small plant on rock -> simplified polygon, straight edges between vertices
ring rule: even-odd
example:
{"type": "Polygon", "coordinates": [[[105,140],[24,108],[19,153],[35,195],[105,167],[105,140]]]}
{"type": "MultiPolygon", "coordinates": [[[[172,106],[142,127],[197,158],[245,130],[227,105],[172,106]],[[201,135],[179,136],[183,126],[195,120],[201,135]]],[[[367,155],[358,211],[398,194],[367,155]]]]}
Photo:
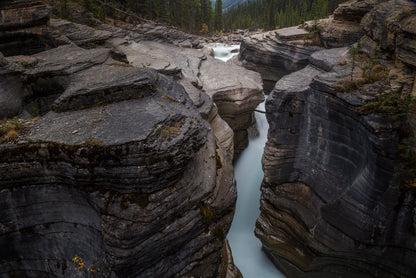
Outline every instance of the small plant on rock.
{"type": "Polygon", "coordinates": [[[18,136],[22,134],[28,122],[27,120],[20,119],[16,117],[14,118],[9,120],[5,122],[0,124],[0,143],[7,142],[13,142],[18,136]]]}

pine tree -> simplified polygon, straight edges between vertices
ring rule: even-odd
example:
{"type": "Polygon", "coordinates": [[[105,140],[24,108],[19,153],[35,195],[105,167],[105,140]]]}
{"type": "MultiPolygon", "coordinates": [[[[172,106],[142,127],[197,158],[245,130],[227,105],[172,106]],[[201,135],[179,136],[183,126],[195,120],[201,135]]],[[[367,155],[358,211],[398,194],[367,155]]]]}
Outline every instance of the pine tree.
{"type": "Polygon", "coordinates": [[[216,31],[220,31],[223,29],[222,20],[222,0],[217,0],[215,3],[215,13],[214,28],[216,31]]]}

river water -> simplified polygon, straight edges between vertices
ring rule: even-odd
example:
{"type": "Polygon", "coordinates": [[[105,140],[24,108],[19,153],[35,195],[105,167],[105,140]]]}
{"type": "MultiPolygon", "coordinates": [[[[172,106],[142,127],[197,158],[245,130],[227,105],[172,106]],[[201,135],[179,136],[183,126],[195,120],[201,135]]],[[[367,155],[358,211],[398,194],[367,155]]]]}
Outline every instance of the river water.
{"type": "MultiPolygon", "coordinates": [[[[258,136],[249,139],[249,146],[242,152],[234,166],[238,195],[235,214],[232,225],[227,237],[231,247],[235,264],[240,270],[244,278],[277,278],[284,277],[267,257],[261,248],[261,241],[255,237],[254,231],[256,220],[260,213],[259,209],[260,205],[260,188],[264,175],[262,169],[261,160],[267,139],[268,125],[265,114],[255,112],[257,128],[259,132],[258,136]]],[[[214,50],[216,57],[224,61],[239,53],[231,53],[231,49],[239,49],[239,46],[211,46],[214,50]]],[[[258,110],[265,111],[265,101],[258,106],[258,110]]]]}

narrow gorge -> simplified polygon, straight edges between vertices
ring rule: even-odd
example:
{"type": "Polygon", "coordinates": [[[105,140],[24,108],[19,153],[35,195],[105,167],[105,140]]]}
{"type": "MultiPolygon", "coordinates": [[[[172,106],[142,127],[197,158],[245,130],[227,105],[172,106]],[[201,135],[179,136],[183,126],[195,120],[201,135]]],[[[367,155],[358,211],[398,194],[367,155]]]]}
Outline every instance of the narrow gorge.
{"type": "Polygon", "coordinates": [[[11,0],[0,3],[0,277],[218,277],[222,278],[287,277],[416,277],[416,103],[416,0],[354,0],[341,4],[329,18],[306,22],[301,25],[269,31],[240,30],[233,33],[205,36],[186,33],[177,28],[138,17],[112,6],[109,1],[99,2],[111,9],[111,18],[98,20],[71,1],[71,20],[62,19],[57,1],[11,0]],[[223,62],[215,58],[220,50],[223,62]]]}

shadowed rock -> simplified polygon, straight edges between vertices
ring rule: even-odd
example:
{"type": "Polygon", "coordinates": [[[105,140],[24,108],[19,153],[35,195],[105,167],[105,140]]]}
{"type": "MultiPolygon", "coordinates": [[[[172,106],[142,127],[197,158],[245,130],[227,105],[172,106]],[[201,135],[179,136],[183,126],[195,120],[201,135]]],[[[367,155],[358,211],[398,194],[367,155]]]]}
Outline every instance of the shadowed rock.
{"type": "Polygon", "coordinates": [[[107,84],[110,89],[106,95],[106,101],[95,107],[57,113],[51,111],[28,126],[26,132],[17,139],[18,143],[0,145],[0,181],[2,205],[1,218],[2,232],[0,236],[1,258],[0,271],[7,275],[39,276],[42,272],[67,277],[86,275],[93,269],[102,277],[133,277],[190,276],[217,277],[223,245],[222,234],[226,234],[231,222],[236,194],[230,158],[216,143],[207,123],[202,119],[182,87],[166,77],[149,70],[122,66],[118,71],[113,64],[93,67],[73,76],[66,92],[58,103],[64,108],[76,108],[77,99],[89,100],[98,83],[107,84]],[[111,89],[113,84],[121,90],[143,91],[142,85],[134,88],[134,79],[140,83],[146,79],[154,85],[147,88],[148,94],[132,95],[124,100],[119,98],[119,91],[111,89]],[[86,268],[78,269],[79,264],[71,260],[77,255],[83,259],[86,268]],[[87,77],[91,74],[106,70],[95,79],[87,77]],[[107,79],[108,72],[115,74],[115,79],[107,79]],[[71,96],[73,101],[65,101],[71,96]]]}
{"type": "Polygon", "coordinates": [[[264,249],[280,270],[290,277],[323,277],[344,276],[371,277],[375,274],[390,277],[411,277],[415,275],[413,261],[416,253],[412,228],[414,224],[413,212],[414,192],[401,190],[395,176],[398,163],[397,149],[399,121],[396,115],[373,114],[363,115],[359,109],[370,97],[359,90],[349,93],[338,92],[334,86],[350,69],[338,63],[349,60],[347,48],[322,51],[312,54],[310,66],[284,77],[278,81],[266,104],[267,117],[270,127],[263,159],[264,179],[262,184],[261,213],[257,221],[255,233],[261,239],[264,249]]]}
{"type": "MultiPolygon", "coordinates": [[[[51,25],[51,35],[57,44],[68,44],[44,51],[47,47],[39,48],[36,52],[10,52],[0,58],[1,117],[30,117],[28,112],[35,112],[41,117],[24,122],[20,135],[15,131],[0,137],[0,276],[15,277],[32,277],[49,276],[72,277],[96,275],[100,277],[225,277],[239,272],[234,268],[225,239],[233,217],[236,194],[232,163],[233,151],[233,132],[218,114],[213,100],[193,83],[198,77],[199,58],[192,60],[192,69],[186,72],[190,77],[195,69],[195,78],[179,80],[182,86],[171,78],[150,69],[124,63],[130,54],[109,48],[84,49],[78,46],[90,48],[103,43],[113,36],[124,37],[125,33],[119,29],[116,34],[54,19],[51,25]]],[[[166,73],[179,77],[182,72],[174,68],[166,73]]],[[[188,61],[177,51],[175,61],[188,61]]],[[[12,1],[13,5],[25,5],[24,1],[12,1]]]]}
{"type": "Polygon", "coordinates": [[[396,53],[401,61],[413,67],[416,67],[416,44],[415,40],[416,28],[416,3],[404,0],[402,1],[388,1],[381,4],[376,7],[364,17],[361,24],[367,37],[383,50],[396,53]]]}
{"type": "Polygon", "coordinates": [[[320,37],[323,44],[326,48],[335,47],[339,47],[351,45],[362,37],[364,33],[360,25],[361,20],[365,14],[369,12],[374,7],[380,3],[387,0],[367,0],[363,1],[359,0],[354,0],[339,5],[339,7],[333,12],[333,17],[326,21],[322,21],[322,30],[320,33],[320,37]]]}
{"type": "Polygon", "coordinates": [[[0,50],[5,56],[9,56],[23,54],[28,55],[40,52],[50,48],[54,43],[48,32],[47,26],[50,16],[51,7],[46,5],[41,1],[20,1],[15,0],[11,1],[3,1],[0,4],[0,50]]]}

